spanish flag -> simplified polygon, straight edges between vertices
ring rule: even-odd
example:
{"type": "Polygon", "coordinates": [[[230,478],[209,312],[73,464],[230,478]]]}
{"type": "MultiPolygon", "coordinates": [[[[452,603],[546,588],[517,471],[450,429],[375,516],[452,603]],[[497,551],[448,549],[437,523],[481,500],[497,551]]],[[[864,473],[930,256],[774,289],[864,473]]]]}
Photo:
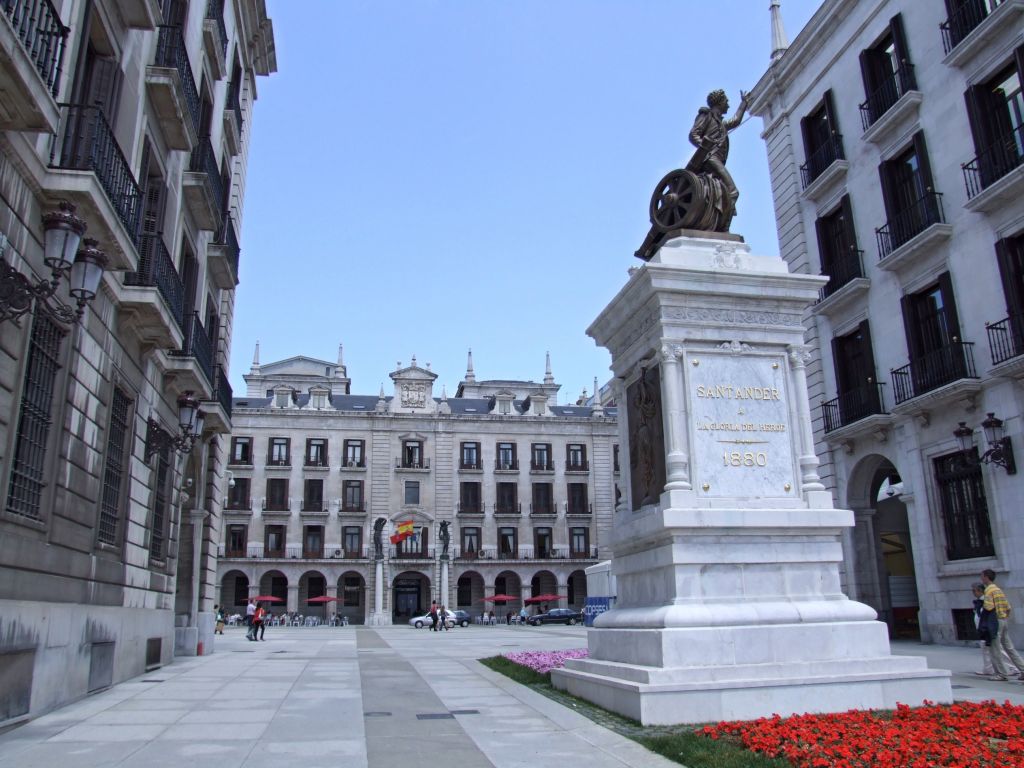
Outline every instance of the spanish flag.
{"type": "Polygon", "coordinates": [[[414,524],[412,520],[401,522],[398,525],[396,534],[389,537],[392,544],[397,544],[414,535],[414,524]]]}

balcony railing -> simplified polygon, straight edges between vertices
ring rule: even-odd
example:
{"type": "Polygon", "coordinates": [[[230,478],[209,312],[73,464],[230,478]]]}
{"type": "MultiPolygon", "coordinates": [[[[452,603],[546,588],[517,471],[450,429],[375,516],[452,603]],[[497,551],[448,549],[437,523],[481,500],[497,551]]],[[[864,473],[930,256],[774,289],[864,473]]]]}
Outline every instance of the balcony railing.
{"type": "Polygon", "coordinates": [[[139,258],[137,271],[126,273],[124,277],[125,285],[151,287],[156,287],[179,328],[184,332],[184,285],[160,234],[142,234],[137,239],[139,258]]]}
{"type": "Polygon", "coordinates": [[[226,25],[224,18],[224,5],[223,0],[208,0],[206,12],[206,18],[216,22],[220,37],[220,41],[222,52],[222,56],[226,58],[228,41],[228,37],[226,25]]]}
{"type": "Polygon", "coordinates": [[[303,466],[309,468],[329,468],[329,461],[327,457],[325,457],[318,459],[306,457],[304,460],[303,466]]]}
{"type": "Polygon", "coordinates": [[[495,502],[493,509],[493,514],[497,515],[512,516],[516,516],[521,515],[521,503],[509,502],[495,502]]]}
{"type": "Polygon", "coordinates": [[[281,548],[271,549],[262,544],[248,544],[244,549],[232,548],[221,544],[218,548],[219,557],[232,558],[265,559],[299,559],[303,554],[301,545],[289,545],[281,548]]]}
{"type": "Polygon", "coordinates": [[[513,560],[536,559],[597,559],[597,548],[593,547],[583,550],[575,550],[570,547],[552,547],[545,549],[539,549],[535,547],[517,547],[510,550],[490,546],[486,547],[467,548],[459,547],[454,549],[454,559],[459,560],[513,560]]]}
{"type": "Polygon", "coordinates": [[[519,463],[518,459],[496,459],[494,469],[497,471],[519,471],[519,463]]]}
{"type": "Polygon", "coordinates": [[[342,468],[358,469],[362,469],[366,467],[365,459],[350,459],[345,460],[342,464],[342,468]]]}
{"type": "Polygon", "coordinates": [[[343,548],[341,556],[344,559],[366,559],[370,556],[367,548],[343,548]]]}
{"type": "Polygon", "coordinates": [[[229,84],[227,91],[225,110],[231,114],[236,126],[239,137],[241,137],[243,129],[243,120],[242,111],[239,98],[241,85],[233,80],[229,84]]]}
{"type": "Polygon", "coordinates": [[[999,140],[978,154],[978,156],[962,166],[967,195],[969,199],[973,198],[993,183],[1017,168],[1024,164],[1024,124],[1006,134],[999,140]]]}
{"type": "Polygon", "coordinates": [[[303,548],[302,557],[305,559],[325,559],[324,549],[322,546],[318,548],[303,548]]]}
{"type": "Polygon", "coordinates": [[[973,357],[973,343],[955,341],[910,361],[908,365],[891,371],[894,390],[894,401],[898,404],[955,381],[966,378],[977,378],[973,357]]]}
{"type": "Polygon", "coordinates": [[[869,128],[893,106],[908,91],[916,88],[916,83],[913,65],[905,62],[899,67],[880,85],[876,89],[860,107],[862,126],[865,131],[869,128]]]}
{"type": "Polygon", "coordinates": [[[291,499],[265,499],[262,506],[262,511],[283,512],[290,511],[291,507],[291,499]]]}
{"type": "Polygon", "coordinates": [[[251,498],[235,500],[229,498],[225,507],[226,510],[243,511],[252,511],[252,502],[251,498]]]}
{"type": "Polygon", "coordinates": [[[944,52],[948,54],[996,8],[1005,0],[966,0],[940,27],[943,39],[944,52]]]}
{"type": "Polygon", "coordinates": [[[227,376],[224,371],[223,366],[216,366],[214,393],[214,397],[230,420],[232,413],[233,392],[227,376]]]}
{"type": "Polygon", "coordinates": [[[198,144],[192,152],[190,158],[189,171],[205,174],[205,178],[211,198],[215,203],[217,210],[216,216],[218,220],[224,220],[223,209],[224,191],[223,184],[213,147],[209,137],[200,139],[198,144]]]}
{"type": "Polygon", "coordinates": [[[554,472],[554,463],[552,460],[542,461],[537,461],[531,461],[530,470],[536,472],[554,472]]]}
{"type": "Polygon", "coordinates": [[[214,239],[214,243],[222,247],[227,251],[228,257],[233,269],[233,273],[237,280],[239,267],[240,253],[240,247],[233,221],[229,212],[224,218],[220,227],[216,233],[214,239]]]}
{"type": "Polygon", "coordinates": [[[829,401],[822,404],[822,409],[826,433],[854,423],[869,416],[886,413],[883,406],[883,383],[879,382],[866,385],[857,389],[844,393],[829,401]]]}
{"type": "Polygon", "coordinates": [[[833,132],[825,142],[808,157],[806,163],[800,167],[802,183],[804,190],[816,179],[835,161],[845,159],[842,135],[833,132]]]}
{"type": "Polygon", "coordinates": [[[361,500],[357,501],[347,501],[343,500],[340,509],[344,512],[365,512],[366,508],[365,501],[361,500]]]}
{"type": "Polygon", "coordinates": [[[426,547],[411,551],[405,551],[397,547],[390,547],[390,557],[393,559],[433,559],[434,555],[434,547],[426,547]]]}
{"type": "Polygon", "coordinates": [[[395,458],[395,469],[430,469],[430,460],[429,458],[418,461],[413,461],[405,459],[395,458]]]}
{"type": "Polygon", "coordinates": [[[484,513],[484,507],[480,502],[470,504],[460,503],[457,508],[457,514],[469,515],[468,514],[476,515],[484,513]]]}
{"type": "Polygon", "coordinates": [[[941,193],[928,192],[924,196],[904,210],[895,215],[882,227],[876,230],[876,236],[880,259],[883,259],[933,224],[944,222],[944,217],[941,193]]]}
{"type": "Polygon", "coordinates": [[[592,503],[582,504],[573,504],[569,502],[565,502],[565,509],[566,515],[575,516],[588,516],[593,514],[592,503]]]}
{"type": "Polygon", "coordinates": [[[290,457],[282,458],[268,458],[265,466],[272,467],[291,467],[290,457]]]}
{"type": "Polygon", "coordinates": [[[482,463],[478,460],[476,461],[460,461],[459,468],[461,470],[483,470],[482,463]]]}
{"type": "Polygon", "coordinates": [[[50,0],[0,0],[0,7],[6,13],[14,30],[24,47],[34,66],[54,98],[58,96],[63,61],[69,29],[62,24],[58,14],[50,0]]]}
{"type": "Polygon", "coordinates": [[[986,326],[993,366],[997,365],[1015,357],[1024,354],[1024,314],[1014,314],[996,323],[988,324],[986,326]]]}
{"type": "Polygon", "coordinates": [[[554,502],[546,504],[538,504],[536,505],[531,503],[530,508],[530,514],[534,516],[550,516],[557,515],[557,508],[554,502]]]}
{"type": "Polygon", "coordinates": [[[139,187],[106,119],[101,106],[61,104],[63,131],[53,143],[51,148],[50,165],[61,169],[91,171],[95,174],[129,236],[134,237],[139,230],[140,200],[139,187]]]}
{"type": "Polygon", "coordinates": [[[172,356],[183,357],[193,357],[212,388],[215,382],[213,356],[213,344],[200,319],[198,312],[192,312],[186,318],[184,343],[181,350],[171,352],[172,356]]]}
{"type": "Polygon", "coordinates": [[[585,459],[581,460],[567,460],[565,468],[565,472],[589,472],[589,461],[585,459]]]}
{"type": "Polygon", "coordinates": [[[865,277],[863,265],[863,250],[850,249],[842,254],[839,258],[829,262],[823,266],[823,274],[829,277],[828,283],[820,289],[819,302],[827,299],[853,280],[865,277]]]}
{"type": "Polygon", "coordinates": [[[154,62],[155,66],[175,69],[179,75],[189,120],[197,136],[200,131],[200,122],[201,102],[186,48],[181,26],[159,25],[158,43],[154,62]]]}
{"type": "Polygon", "coordinates": [[[327,506],[322,499],[315,499],[311,500],[303,500],[301,508],[301,512],[325,513],[329,512],[327,506]]]}

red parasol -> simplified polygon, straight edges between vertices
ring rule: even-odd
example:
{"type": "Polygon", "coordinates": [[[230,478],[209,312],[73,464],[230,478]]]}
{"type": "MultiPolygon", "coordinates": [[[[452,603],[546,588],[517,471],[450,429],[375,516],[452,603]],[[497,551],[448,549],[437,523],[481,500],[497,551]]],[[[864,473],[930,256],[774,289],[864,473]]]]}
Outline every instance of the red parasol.
{"type": "Polygon", "coordinates": [[[317,597],[309,598],[306,603],[313,604],[321,604],[331,602],[336,602],[341,599],[337,597],[325,596],[319,596],[317,597]]]}
{"type": "Polygon", "coordinates": [[[527,604],[531,604],[552,602],[556,602],[562,599],[560,595],[554,594],[543,594],[528,598],[524,602],[527,604]]]}
{"type": "Polygon", "coordinates": [[[484,597],[483,600],[486,601],[502,602],[515,601],[519,600],[521,598],[505,594],[496,594],[496,595],[484,597]]]}
{"type": "Polygon", "coordinates": [[[260,595],[253,597],[249,599],[256,602],[285,602],[285,600],[281,598],[270,595],[260,595]]]}

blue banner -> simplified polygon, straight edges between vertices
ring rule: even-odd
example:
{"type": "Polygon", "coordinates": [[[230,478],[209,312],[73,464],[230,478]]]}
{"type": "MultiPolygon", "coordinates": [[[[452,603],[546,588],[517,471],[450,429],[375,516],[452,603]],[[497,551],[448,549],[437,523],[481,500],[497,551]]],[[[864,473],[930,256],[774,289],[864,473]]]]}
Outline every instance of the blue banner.
{"type": "Polygon", "coordinates": [[[600,614],[610,609],[613,598],[607,596],[597,597],[587,596],[584,610],[584,622],[585,626],[593,626],[594,620],[600,614]]]}

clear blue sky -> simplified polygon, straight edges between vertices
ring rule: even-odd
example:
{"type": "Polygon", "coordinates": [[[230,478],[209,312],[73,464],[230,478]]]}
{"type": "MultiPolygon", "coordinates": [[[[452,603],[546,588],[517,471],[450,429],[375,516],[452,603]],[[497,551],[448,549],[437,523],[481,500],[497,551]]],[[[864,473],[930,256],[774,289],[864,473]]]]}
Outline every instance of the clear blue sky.
{"type": "MultiPolygon", "coordinates": [[[[767,0],[267,0],[276,40],[278,73],[259,79],[250,150],[231,366],[231,382],[238,396],[258,338],[264,363],[298,354],[333,360],[342,341],[354,394],[375,394],[399,361],[429,362],[451,395],[464,373],[467,348],[472,347],[477,378],[541,379],[548,350],[564,403],[608,378],[610,357],[584,331],[621,287],[649,225],[647,207],[654,184],[667,172],[684,165],[692,150],[685,137],[708,91],[722,87],[737,107],[739,89],[750,90],[768,65],[771,41],[767,0]]],[[[733,227],[760,253],[778,253],[761,121],[756,117],[733,133],[729,166],[742,193],[733,227]]],[[[791,40],[818,6],[818,0],[782,0],[783,18],[791,40]]]]}

